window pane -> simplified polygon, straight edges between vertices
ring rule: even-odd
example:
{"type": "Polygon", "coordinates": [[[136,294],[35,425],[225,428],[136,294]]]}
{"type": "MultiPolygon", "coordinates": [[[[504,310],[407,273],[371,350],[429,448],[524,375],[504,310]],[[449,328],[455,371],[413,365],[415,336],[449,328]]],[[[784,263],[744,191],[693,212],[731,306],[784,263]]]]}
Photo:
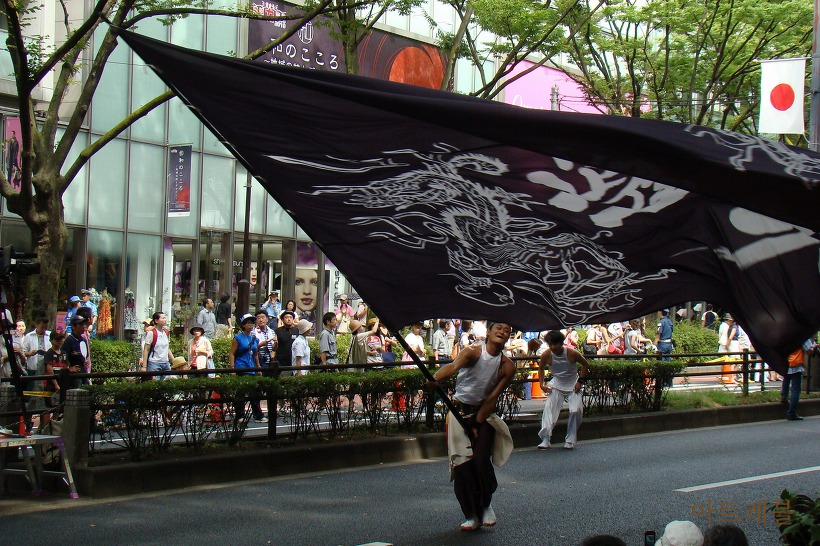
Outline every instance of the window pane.
{"type": "MultiPolygon", "coordinates": [[[[131,51],[128,47],[118,46],[114,50],[108,60],[98,87],[93,98],[91,108],[91,127],[94,132],[105,132],[128,115],[129,63],[131,56],[131,51]]],[[[104,34],[108,27],[102,24],[95,33],[96,44],[101,44],[104,34]]]]}
{"type": "MultiPolygon", "coordinates": [[[[85,224],[86,220],[87,200],[87,163],[77,174],[63,195],[64,215],[66,223],[81,224],[85,224]]],[[[87,141],[87,133],[81,132],[77,136],[67,157],[62,174],[67,170],[76,159],[81,151],[85,148],[87,141]]],[[[64,131],[58,128],[57,139],[61,138],[64,131]]]]}
{"type": "Polygon", "coordinates": [[[204,20],[202,15],[191,15],[174,23],[171,33],[171,43],[195,50],[201,50],[203,46],[204,20]]]}
{"type": "Polygon", "coordinates": [[[195,150],[201,147],[201,132],[202,126],[200,122],[190,111],[177,96],[168,102],[169,114],[168,139],[170,143],[177,144],[192,144],[195,150]]]}
{"type": "Polygon", "coordinates": [[[119,232],[99,230],[88,230],[87,272],[87,288],[93,289],[92,299],[98,308],[98,318],[95,327],[95,334],[97,338],[112,337],[115,333],[122,319],[121,300],[118,290],[122,268],[123,247],[123,234],[119,232]]]}
{"type": "Polygon", "coordinates": [[[92,157],[90,173],[89,225],[118,228],[122,228],[124,223],[125,179],[126,181],[126,146],[123,140],[114,140],[109,143],[92,157]]]}
{"type": "Polygon", "coordinates": [[[426,2],[411,11],[410,18],[410,32],[425,36],[432,36],[432,31],[425,14],[432,11],[431,2],[426,2]]]}
{"type": "Polygon", "coordinates": [[[131,143],[128,210],[129,220],[129,230],[136,230],[160,232],[162,228],[162,217],[165,213],[166,190],[165,177],[166,148],[154,145],[149,145],[138,143],[131,143]]]}
{"type": "Polygon", "coordinates": [[[287,237],[293,237],[294,229],[294,223],[290,216],[285,211],[271,196],[267,196],[267,220],[266,233],[272,235],[277,235],[287,237]]]}
{"type": "MultiPolygon", "coordinates": [[[[264,209],[266,192],[256,179],[252,179],[251,192],[251,202],[250,231],[253,233],[263,233],[265,216],[264,209]]],[[[245,213],[246,203],[246,191],[247,171],[237,163],[236,186],[236,199],[235,230],[244,232],[245,213]]]]}
{"type": "Polygon", "coordinates": [[[470,61],[465,59],[457,59],[455,73],[455,82],[454,86],[457,93],[468,94],[473,91],[473,75],[474,69],[470,61]]]}
{"type": "Polygon", "coordinates": [[[161,252],[161,240],[160,236],[137,234],[128,234],[125,270],[125,292],[123,302],[123,313],[124,329],[141,331],[140,321],[149,317],[154,312],[156,303],[155,299],[158,291],[159,267],[161,252]]]}
{"type": "Polygon", "coordinates": [[[196,153],[192,153],[191,163],[190,207],[191,211],[188,216],[177,216],[168,218],[166,230],[170,234],[186,236],[197,233],[200,210],[200,164],[201,154],[196,153]]]}
{"type": "Polygon", "coordinates": [[[0,246],[4,247],[8,245],[13,245],[15,250],[21,252],[33,252],[31,231],[24,223],[4,221],[2,225],[2,230],[0,230],[0,246]]]}
{"type": "Polygon", "coordinates": [[[206,51],[221,55],[228,55],[232,53],[236,56],[237,50],[237,38],[238,26],[237,19],[226,17],[212,17],[207,20],[207,47],[206,51]]]}
{"type": "MultiPolygon", "coordinates": [[[[167,88],[154,72],[135,55],[134,60],[131,110],[133,110],[142,106],[159,95],[165,92],[167,88]]],[[[150,113],[133,124],[131,128],[131,134],[133,138],[160,143],[165,143],[165,126],[166,104],[161,104],[153,109],[150,113]]]]}
{"type": "Polygon", "coordinates": [[[202,221],[202,227],[228,229],[232,228],[233,209],[232,205],[235,183],[233,171],[233,163],[231,159],[206,155],[203,162],[202,221]]]}
{"type": "Polygon", "coordinates": [[[409,28],[409,16],[400,14],[394,11],[389,11],[385,16],[384,20],[385,24],[403,30],[407,31],[409,28]]]}
{"type": "Polygon", "coordinates": [[[231,156],[231,154],[218,138],[206,127],[204,130],[204,134],[203,151],[209,152],[225,156],[231,156]]]}
{"type": "Polygon", "coordinates": [[[14,79],[10,75],[14,73],[14,69],[11,61],[11,57],[8,52],[8,48],[6,42],[8,36],[8,32],[0,32],[0,79],[6,79],[13,83],[14,79]]]}

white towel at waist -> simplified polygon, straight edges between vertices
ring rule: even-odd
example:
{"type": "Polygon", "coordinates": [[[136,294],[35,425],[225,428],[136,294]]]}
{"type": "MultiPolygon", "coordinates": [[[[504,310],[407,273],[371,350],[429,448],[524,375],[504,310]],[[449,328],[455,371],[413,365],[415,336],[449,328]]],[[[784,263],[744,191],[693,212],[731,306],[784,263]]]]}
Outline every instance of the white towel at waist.
{"type": "MultiPolygon", "coordinates": [[[[466,462],[472,457],[472,449],[470,441],[464,429],[454,417],[449,413],[446,421],[448,449],[450,468],[450,480],[453,480],[453,468],[466,462]]],[[[486,422],[492,426],[496,431],[492,453],[492,463],[499,467],[503,466],[508,460],[513,448],[513,441],[506,423],[494,413],[488,417],[486,422]]]]}

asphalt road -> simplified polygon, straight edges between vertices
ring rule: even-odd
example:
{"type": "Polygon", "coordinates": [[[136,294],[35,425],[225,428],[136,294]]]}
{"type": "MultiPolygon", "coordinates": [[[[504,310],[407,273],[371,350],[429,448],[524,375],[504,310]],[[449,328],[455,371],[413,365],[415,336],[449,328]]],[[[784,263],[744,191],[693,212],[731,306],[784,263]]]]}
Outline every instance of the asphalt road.
{"type": "Polygon", "coordinates": [[[381,542],[399,545],[510,544],[573,545],[589,534],[606,533],[617,535],[629,544],[642,545],[644,531],[654,529],[659,538],[666,523],[675,519],[693,520],[702,530],[727,518],[745,530],[751,545],[776,545],[779,534],[770,513],[763,524],[753,513],[762,501],[773,503],[785,487],[815,496],[820,488],[820,416],[800,422],[779,421],[580,442],[574,451],[561,449],[560,439],[553,438],[553,450],[537,451],[531,446],[519,446],[506,467],[496,470],[500,486],[493,503],[499,522],[496,527],[466,534],[457,529],[462,518],[448,481],[446,459],[291,477],[177,492],[136,496],[112,501],[37,499],[0,516],[0,537],[7,544],[42,544],[55,543],[91,545],[202,544],[347,545],[381,542]],[[715,511],[709,516],[698,507],[710,507],[715,511]],[[678,490],[709,485],[695,492],[678,490]],[[713,485],[730,480],[745,480],[738,483],[713,485]],[[784,475],[759,479],[774,472],[784,475]]]}

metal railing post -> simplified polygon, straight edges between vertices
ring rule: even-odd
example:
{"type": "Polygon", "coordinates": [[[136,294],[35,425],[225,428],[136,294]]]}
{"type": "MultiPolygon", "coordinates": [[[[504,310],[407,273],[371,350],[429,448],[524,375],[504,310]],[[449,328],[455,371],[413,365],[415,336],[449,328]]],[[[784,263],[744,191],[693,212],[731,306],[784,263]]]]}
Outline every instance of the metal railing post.
{"type": "Polygon", "coordinates": [[[742,391],[744,396],[748,398],[749,392],[749,352],[748,348],[743,350],[742,367],[742,372],[743,376],[742,381],[742,391]]]}

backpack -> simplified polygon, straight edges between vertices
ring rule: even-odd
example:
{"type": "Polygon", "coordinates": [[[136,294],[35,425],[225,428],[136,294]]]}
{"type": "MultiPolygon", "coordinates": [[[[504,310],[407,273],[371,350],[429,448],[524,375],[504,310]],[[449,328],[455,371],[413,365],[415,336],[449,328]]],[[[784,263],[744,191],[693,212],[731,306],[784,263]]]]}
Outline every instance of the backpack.
{"type": "Polygon", "coordinates": [[[800,366],[804,364],[804,351],[802,347],[800,347],[792,352],[788,357],[788,363],[790,367],[795,367],[800,366]]]}
{"type": "MultiPolygon", "coordinates": [[[[155,327],[152,331],[152,341],[150,344],[150,348],[148,354],[149,360],[154,353],[155,346],[158,340],[158,331],[155,327]]],[[[169,332],[167,329],[163,329],[163,331],[170,340],[169,332]]]]}

